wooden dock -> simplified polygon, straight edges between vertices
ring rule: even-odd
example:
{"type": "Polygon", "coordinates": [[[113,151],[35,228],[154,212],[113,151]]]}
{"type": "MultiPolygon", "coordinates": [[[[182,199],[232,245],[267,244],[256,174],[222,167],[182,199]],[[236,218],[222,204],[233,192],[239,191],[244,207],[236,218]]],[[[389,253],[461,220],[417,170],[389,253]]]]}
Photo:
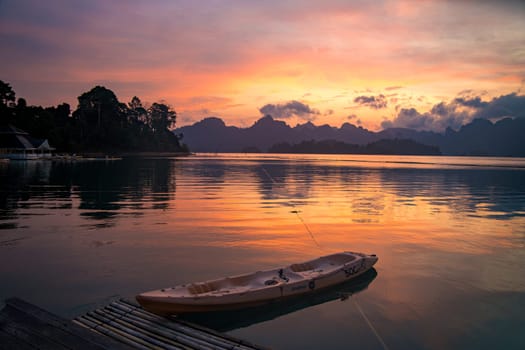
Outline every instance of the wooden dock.
{"type": "Polygon", "coordinates": [[[86,349],[94,350],[111,349],[131,349],[131,347],[107,337],[103,337],[95,333],[68,320],[61,318],[42,309],[17,298],[13,298],[5,301],[5,306],[0,313],[0,349],[86,349]]]}
{"type": "Polygon", "coordinates": [[[92,349],[96,350],[107,349],[158,349],[247,350],[260,350],[264,348],[236,338],[172,317],[166,318],[155,315],[144,310],[134,302],[123,299],[78,317],[72,321],[68,321],[26,302],[19,299],[14,298],[6,300],[6,305],[0,313],[0,349],[92,349]]]}

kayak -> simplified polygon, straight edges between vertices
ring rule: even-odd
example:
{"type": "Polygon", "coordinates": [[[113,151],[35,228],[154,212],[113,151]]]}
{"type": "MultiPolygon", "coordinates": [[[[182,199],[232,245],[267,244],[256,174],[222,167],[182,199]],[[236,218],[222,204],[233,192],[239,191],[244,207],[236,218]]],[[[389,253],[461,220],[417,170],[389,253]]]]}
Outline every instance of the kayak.
{"type": "Polygon", "coordinates": [[[178,320],[183,320],[222,332],[229,332],[233,330],[248,327],[252,325],[272,320],[291,313],[328,302],[342,303],[340,307],[344,307],[344,302],[351,303],[350,298],[355,295],[365,291],[377,276],[377,272],[374,267],[357,277],[336,285],[314,291],[309,293],[281,299],[273,301],[257,306],[246,308],[205,313],[189,313],[177,315],[178,320]]]}
{"type": "Polygon", "coordinates": [[[203,312],[232,310],[262,305],[269,302],[312,292],[345,282],[362,274],[371,269],[378,260],[376,255],[351,252],[342,252],[324,256],[308,261],[289,265],[285,267],[228,277],[209,281],[192,283],[141,293],[135,297],[143,308],[153,313],[167,315],[203,312]]]}

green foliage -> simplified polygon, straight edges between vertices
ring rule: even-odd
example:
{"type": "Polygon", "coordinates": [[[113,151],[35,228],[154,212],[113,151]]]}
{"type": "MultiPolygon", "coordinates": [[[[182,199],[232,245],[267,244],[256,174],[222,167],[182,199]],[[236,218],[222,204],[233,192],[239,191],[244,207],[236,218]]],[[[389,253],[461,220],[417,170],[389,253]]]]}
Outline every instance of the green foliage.
{"type": "Polygon", "coordinates": [[[20,97],[15,105],[15,93],[8,84],[0,81],[0,110],[1,116],[0,123],[11,124],[28,132],[35,137],[49,139],[50,144],[60,152],[102,152],[108,154],[126,152],[188,152],[187,148],[179,143],[179,138],[169,130],[174,127],[177,113],[164,103],[153,103],[149,109],[144,108],[139,98],[135,96],[127,105],[120,102],[114,92],[102,86],[97,86],[79,96],[77,109],[71,113],[70,105],[64,103],[54,107],[45,108],[32,106],[27,106],[26,100],[20,97]]]}

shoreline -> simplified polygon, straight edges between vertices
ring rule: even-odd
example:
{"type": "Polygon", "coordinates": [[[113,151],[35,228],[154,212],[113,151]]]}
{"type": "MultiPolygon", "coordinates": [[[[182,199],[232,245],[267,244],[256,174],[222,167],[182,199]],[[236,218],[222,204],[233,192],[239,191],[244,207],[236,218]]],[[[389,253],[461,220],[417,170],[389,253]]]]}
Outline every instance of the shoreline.
{"type": "Polygon", "coordinates": [[[159,157],[164,158],[177,157],[188,156],[194,154],[190,152],[114,152],[116,153],[108,152],[109,153],[101,152],[83,152],[75,155],[76,157],[83,158],[129,158],[152,157],[159,157]]]}

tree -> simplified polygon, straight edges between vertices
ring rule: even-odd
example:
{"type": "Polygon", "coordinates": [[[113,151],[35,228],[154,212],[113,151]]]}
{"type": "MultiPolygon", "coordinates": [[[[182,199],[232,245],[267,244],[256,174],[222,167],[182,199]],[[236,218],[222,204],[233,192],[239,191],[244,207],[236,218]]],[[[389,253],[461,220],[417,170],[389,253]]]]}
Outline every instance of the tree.
{"type": "Polygon", "coordinates": [[[143,106],[141,100],[136,96],[134,96],[130,102],[128,104],[129,110],[129,114],[134,120],[139,121],[145,124],[149,124],[147,111],[143,106]]]}
{"type": "Polygon", "coordinates": [[[77,137],[80,139],[80,143],[85,149],[98,150],[113,148],[117,149],[123,147],[126,142],[126,136],[124,130],[128,123],[128,109],[126,105],[119,102],[114,92],[102,86],[97,86],[89,91],[84,93],[78,97],[79,104],[73,115],[73,119],[79,122],[79,133],[77,137]]]}
{"type": "Polygon", "coordinates": [[[155,132],[163,131],[172,129],[175,125],[176,121],[176,112],[167,105],[162,103],[154,103],[148,110],[149,117],[150,121],[150,126],[153,130],[155,132]]]}
{"type": "Polygon", "coordinates": [[[66,119],[70,117],[71,111],[70,105],[67,103],[62,103],[56,107],[56,116],[57,118],[66,119]]]}
{"type": "Polygon", "coordinates": [[[12,123],[15,115],[14,106],[15,108],[15,93],[9,84],[4,82],[0,80],[0,124],[8,124],[12,123]]]}
{"type": "Polygon", "coordinates": [[[17,103],[17,108],[19,109],[23,109],[27,108],[27,101],[23,98],[18,98],[17,103]]]}
{"type": "Polygon", "coordinates": [[[129,103],[128,102],[128,107],[132,110],[137,110],[142,108],[143,110],[143,106],[141,100],[136,96],[135,95],[129,103]]]}
{"type": "Polygon", "coordinates": [[[9,84],[4,82],[0,79],[0,104],[4,107],[13,107],[16,98],[16,94],[15,93],[9,84]]]}
{"type": "Polygon", "coordinates": [[[16,96],[10,85],[0,80],[0,124],[12,124],[38,138],[46,138],[60,152],[103,152],[107,153],[122,152],[151,151],[171,152],[188,150],[180,145],[179,139],[168,128],[175,126],[176,112],[169,106],[162,103],[155,103],[150,108],[146,109],[138,97],[134,96],[128,104],[120,103],[113,91],[101,86],[96,86],[78,97],[78,108],[71,114],[71,107],[66,103],[53,107],[29,106],[23,97],[16,100],[16,96]]]}
{"type": "Polygon", "coordinates": [[[78,97],[79,104],[75,115],[81,119],[81,120],[91,126],[96,125],[98,129],[104,124],[116,118],[121,117],[126,107],[119,102],[114,92],[102,86],[96,86],[88,92],[83,93],[82,95],[78,97]]]}

